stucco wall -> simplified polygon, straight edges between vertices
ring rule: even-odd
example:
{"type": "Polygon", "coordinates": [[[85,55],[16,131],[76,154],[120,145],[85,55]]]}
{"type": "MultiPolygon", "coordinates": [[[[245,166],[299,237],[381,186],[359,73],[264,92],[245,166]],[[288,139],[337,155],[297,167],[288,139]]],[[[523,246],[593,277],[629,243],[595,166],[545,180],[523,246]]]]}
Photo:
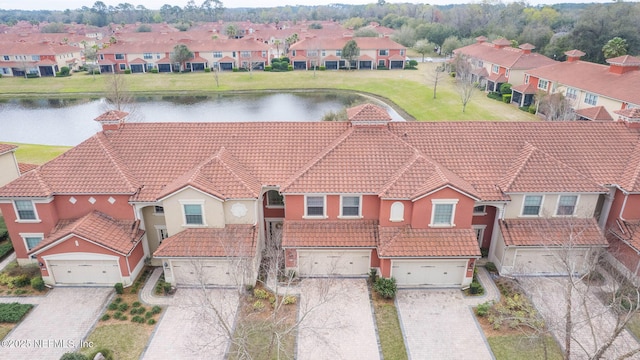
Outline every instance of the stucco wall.
{"type": "Polygon", "coordinates": [[[254,224],[257,222],[256,215],[257,200],[232,200],[223,202],[224,214],[224,219],[226,224],[254,224]]]}
{"type": "MultiPolygon", "coordinates": [[[[599,194],[580,194],[576,206],[575,217],[589,218],[594,216],[594,212],[596,208],[599,194]]],[[[521,218],[523,203],[525,195],[521,194],[510,194],[511,202],[506,205],[504,217],[507,219],[512,218],[521,218]]],[[[530,194],[533,195],[543,195],[542,205],[540,213],[540,216],[547,216],[545,217],[555,216],[557,207],[558,199],[561,194],[544,193],[546,194],[530,194]]],[[[565,194],[569,196],[574,194],[565,194]]],[[[525,216],[526,218],[530,216],[525,216]]]]}
{"type": "Polygon", "coordinates": [[[16,161],[14,157],[14,151],[10,151],[0,155],[0,187],[5,185],[11,181],[19,177],[19,172],[16,161]]]}
{"type": "Polygon", "coordinates": [[[454,224],[456,228],[470,228],[471,224],[473,208],[475,204],[474,200],[450,188],[444,188],[436,192],[420,199],[414,202],[413,207],[411,223],[412,227],[417,228],[428,228],[431,221],[433,205],[433,200],[453,200],[457,199],[458,203],[455,205],[454,224]]]}
{"type": "Polygon", "coordinates": [[[55,209],[60,219],[75,219],[83,216],[94,210],[104,213],[116,219],[131,220],[135,219],[133,207],[128,203],[130,196],[126,195],[56,195],[54,201],[55,209]]]}
{"type": "Polygon", "coordinates": [[[164,208],[167,228],[169,237],[189,227],[199,227],[194,225],[186,226],[181,202],[190,202],[188,201],[202,202],[204,211],[204,219],[207,227],[223,228],[225,224],[224,210],[223,201],[204,194],[191,188],[187,188],[163,200],[162,204],[164,208]]]}
{"type": "Polygon", "coordinates": [[[147,206],[142,209],[142,213],[149,249],[151,255],[158,247],[160,239],[158,234],[157,227],[160,226],[164,226],[166,227],[164,214],[155,214],[154,210],[154,206],[147,206]]]}

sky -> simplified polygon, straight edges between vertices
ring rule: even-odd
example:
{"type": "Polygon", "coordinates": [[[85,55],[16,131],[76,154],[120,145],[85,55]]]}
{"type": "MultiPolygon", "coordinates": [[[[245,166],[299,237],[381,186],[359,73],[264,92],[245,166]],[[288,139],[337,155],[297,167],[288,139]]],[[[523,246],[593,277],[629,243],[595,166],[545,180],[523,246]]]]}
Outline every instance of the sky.
{"type": "MultiPolygon", "coordinates": [[[[60,10],[81,8],[83,6],[92,7],[96,0],[64,0],[60,1],[42,0],[26,0],[19,2],[15,0],[0,0],[0,9],[11,9],[34,10],[46,9],[47,10],[60,10]]],[[[327,5],[332,3],[359,4],[377,3],[377,0],[283,0],[276,1],[270,0],[222,0],[223,5],[228,8],[247,7],[268,7],[290,5],[327,5]]],[[[142,5],[149,9],[158,9],[165,4],[176,6],[184,7],[188,0],[118,0],[114,1],[106,0],[101,0],[108,6],[116,6],[120,3],[128,2],[135,6],[142,5]]],[[[482,1],[478,0],[435,0],[427,1],[397,0],[385,0],[389,3],[427,3],[435,5],[455,4],[464,3],[478,3],[482,1]]],[[[530,4],[575,3],[612,2],[610,0],[524,0],[530,4]]],[[[203,0],[195,0],[196,4],[200,5],[203,0]]],[[[502,0],[505,2],[511,2],[507,0],[502,0]]]]}

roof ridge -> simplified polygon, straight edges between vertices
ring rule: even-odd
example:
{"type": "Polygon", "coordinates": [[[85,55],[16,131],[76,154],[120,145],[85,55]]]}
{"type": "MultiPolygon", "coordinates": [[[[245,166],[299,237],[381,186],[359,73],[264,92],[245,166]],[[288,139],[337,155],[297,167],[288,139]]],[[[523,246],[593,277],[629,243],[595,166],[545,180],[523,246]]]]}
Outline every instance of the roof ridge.
{"type": "MultiPolygon", "coordinates": [[[[523,146],[517,157],[519,161],[524,152],[526,152],[525,158],[520,161],[520,164],[514,174],[510,178],[510,182],[505,179],[506,183],[500,181],[499,187],[500,186],[503,192],[507,192],[513,183],[518,177],[524,168],[531,158],[532,154],[537,149],[532,144],[525,140],[523,146]]],[[[511,169],[509,169],[508,173],[504,175],[507,176],[511,169]]]]}
{"type": "Polygon", "coordinates": [[[420,151],[414,148],[413,155],[399,168],[396,171],[387,181],[378,192],[378,196],[380,196],[387,191],[400,180],[401,176],[407,172],[416,162],[421,156],[420,151]]]}
{"type": "Polygon", "coordinates": [[[633,191],[640,177],[640,139],[636,144],[627,164],[629,164],[625,168],[621,175],[622,179],[621,180],[625,182],[624,187],[625,190],[633,191]],[[631,163],[636,163],[634,165],[631,163]],[[633,166],[628,166],[631,164],[633,166]]]}
{"type": "Polygon", "coordinates": [[[349,126],[343,133],[328,145],[306,164],[297,172],[293,174],[287,182],[282,185],[281,191],[292,185],[294,182],[306,173],[315,165],[328,155],[333,150],[342,143],[350,136],[353,134],[354,130],[353,126],[349,126]]]}
{"type": "Polygon", "coordinates": [[[120,157],[116,150],[113,148],[111,143],[103,132],[99,132],[94,136],[100,145],[103,149],[108,158],[113,164],[118,172],[125,181],[130,189],[134,192],[138,191],[139,186],[137,185],[137,181],[131,173],[128,167],[120,157]]]}
{"type": "Polygon", "coordinates": [[[256,193],[254,189],[252,189],[242,176],[239,175],[222,157],[222,155],[227,155],[231,161],[232,161],[240,167],[239,171],[240,170],[245,170],[245,175],[250,176],[254,179],[259,183],[259,181],[253,175],[248,172],[244,166],[240,164],[233,154],[229,151],[222,145],[220,149],[215,156],[216,156],[224,167],[250,192],[256,196],[260,195],[256,193]]]}

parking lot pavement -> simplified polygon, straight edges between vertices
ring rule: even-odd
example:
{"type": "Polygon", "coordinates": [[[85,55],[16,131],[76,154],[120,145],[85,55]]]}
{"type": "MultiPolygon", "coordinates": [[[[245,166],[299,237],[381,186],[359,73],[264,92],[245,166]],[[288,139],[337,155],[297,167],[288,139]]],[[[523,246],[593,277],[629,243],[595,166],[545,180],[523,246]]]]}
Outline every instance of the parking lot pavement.
{"type": "MultiPolygon", "coordinates": [[[[573,293],[572,299],[573,309],[572,314],[574,326],[572,346],[572,359],[581,359],[592,358],[588,354],[593,355],[596,348],[600,346],[612,335],[616,319],[614,313],[609,309],[597,298],[596,293],[600,289],[596,287],[587,288],[583,283],[579,282],[577,288],[573,293]]],[[[568,279],[564,277],[523,277],[518,279],[536,308],[544,318],[547,326],[559,342],[564,349],[566,303],[564,295],[568,279]]],[[[613,344],[605,354],[603,358],[608,359],[618,358],[623,354],[640,346],[630,333],[624,329],[615,340],[613,344]]],[[[636,354],[632,359],[640,359],[640,355],[636,354]]]]}
{"type": "Polygon", "coordinates": [[[404,289],[397,292],[396,302],[399,316],[405,338],[405,342],[410,359],[473,359],[477,360],[494,358],[482,332],[474,317],[470,303],[475,301],[463,297],[462,292],[458,289],[404,289]]]}
{"type": "Polygon", "coordinates": [[[237,290],[231,289],[199,289],[179,288],[174,296],[172,305],[169,305],[156,328],[142,357],[143,360],[166,359],[223,359],[229,345],[229,338],[225,333],[225,326],[232,331],[238,306],[239,298],[237,290]]]}
{"type": "Polygon", "coordinates": [[[21,298],[21,303],[37,303],[36,307],[4,338],[0,356],[3,360],[44,359],[59,359],[64,353],[75,351],[93,327],[108,300],[112,296],[113,288],[95,287],[72,287],[67,288],[56,288],[50,291],[48,295],[41,297],[29,297],[21,298]]]}
{"type": "Polygon", "coordinates": [[[299,317],[303,317],[298,334],[298,344],[297,359],[301,360],[344,359],[380,359],[380,353],[369,295],[365,279],[340,279],[324,278],[322,279],[304,279],[301,284],[301,296],[299,312],[299,317]]]}

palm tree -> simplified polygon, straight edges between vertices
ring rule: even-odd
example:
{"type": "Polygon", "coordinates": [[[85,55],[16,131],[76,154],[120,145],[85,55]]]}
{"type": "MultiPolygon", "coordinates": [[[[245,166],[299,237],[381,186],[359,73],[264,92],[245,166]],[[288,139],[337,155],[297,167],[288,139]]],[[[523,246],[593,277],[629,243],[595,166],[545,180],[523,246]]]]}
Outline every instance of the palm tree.
{"type": "Polygon", "coordinates": [[[615,37],[610,40],[604,45],[602,49],[605,59],[616,58],[614,57],[622,56],[627,54],[627,44],[626,40],[619,37],[615,37]]]}
{"type": "Polygon", "coordinates": [[[184,44],[179,44],[174,47],[171,57],[172,62],[180,64],[180,71],[183,72],[185,62],[193,58],[194,58],[194,53],[188,49],[188,47],[184,44]]]}

